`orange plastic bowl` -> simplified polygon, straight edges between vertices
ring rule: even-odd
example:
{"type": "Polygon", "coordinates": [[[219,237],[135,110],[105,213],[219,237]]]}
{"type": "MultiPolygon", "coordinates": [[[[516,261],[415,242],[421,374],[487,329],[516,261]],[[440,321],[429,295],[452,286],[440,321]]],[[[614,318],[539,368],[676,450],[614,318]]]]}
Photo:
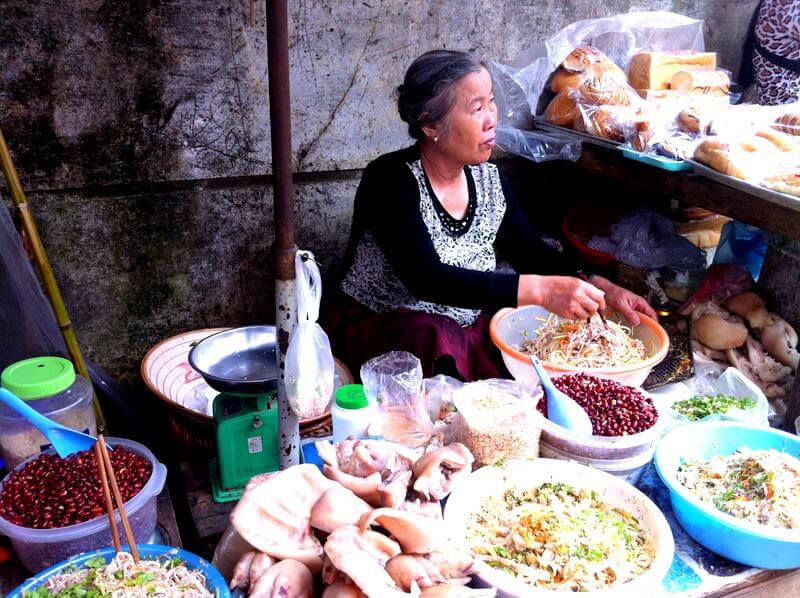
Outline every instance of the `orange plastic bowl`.
{"type": "Polygon", "coordinates": [[[589,240],[595,236],[604,236],[609,234],[611,226],[617,223],[624,216],[625,212],[614,208],[602,206],[580,205],[567,212],[562,219],[562,231],[568,243],[577,253],[582,260],[595,267],[606,269],[612,268],[617,262],[614,255],[594,249],[588,246],[589,240]]]}
{"type": "MultiPolygon", "coordinates": [[[[518,308],[506,308],[495,314],[490,323],[490,337],[500,351],[504,362],[509,371],[515,379],[534,385],[539,384],[539,379],[532,367],[529,356],[519,350],[524,339],[536,338],[537,331],[550,314],[544,307],[531,305],[518,308]]],[[[581,372],[602,378],[612,379],[630,386],[638,387],[644,382],[652,369],[666,357],[669,346],[669,338],[665,330],[657,322],[642,314],[640,324],[632,328],[633,336],[642,341],[647,349],[647,358],[639,364],[604,368],[586,368],[558,365],[542,360],[542,364],[549,375],[554,376],[581,372]]],[[[609,315],[609,319],[628,324],[622,317],[609,315]]]]}

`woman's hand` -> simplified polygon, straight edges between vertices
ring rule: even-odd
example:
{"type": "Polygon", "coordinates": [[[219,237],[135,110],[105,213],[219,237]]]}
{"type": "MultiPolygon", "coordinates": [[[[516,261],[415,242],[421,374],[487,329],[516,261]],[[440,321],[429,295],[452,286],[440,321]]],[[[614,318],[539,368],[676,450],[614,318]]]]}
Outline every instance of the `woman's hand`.
{"type": "Polygon", "coordinates": [[[607,304],[610,308],[619,312],[629,320],[632,325],[638,325],[640,322],[639,314],[644,314],[657,321],[657,316],[655,312],[644,298],[601,277],[597,276],[592,278],[592,282],[605,293],[605,299],[607,304]]]}
{"type": "Polygon", "coordinates": [[[603,291],[591,284],[574,277],[554,276],[522,275],[520,279],[518,291],[518,301],[519,305],[533,304],[542,306],[551,312],[568,319],[586,319],[607,305],[603,291]]]}

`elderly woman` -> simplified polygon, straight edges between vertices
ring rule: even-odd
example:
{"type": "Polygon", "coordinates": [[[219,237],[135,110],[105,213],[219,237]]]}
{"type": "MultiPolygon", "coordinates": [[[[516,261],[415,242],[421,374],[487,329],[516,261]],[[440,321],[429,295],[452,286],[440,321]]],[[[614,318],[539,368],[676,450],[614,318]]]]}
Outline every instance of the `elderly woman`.
{"type": "Polygon", "coordinates": [[[442,372],[460,375],[467,380],[504,376],[503,366],[488,336],[488,315],[505,306],[536,304],[566,318],[586,318],[608,305],[637,323],[639,312],[656,317],[645,300],[596,275],[587,283],[575,277],[575,266],[535,230],[495,165],[487,162],[494,146],[497,117],[490,74],[483,64],[467,53],[442,50],[422,54],[407,70],[403,84],[397,88],[398,110],[416,144],[377,158],[365,168],[355,199],[353,222],[341,286],[342,296],[327,307],[326,324],[335,351],[356,373],[365,360],[391,350],[408,350],[421,359],[425,375],[442,372]],[[497,270],[498,257],[510,263],[515,272],[497,270]]]}

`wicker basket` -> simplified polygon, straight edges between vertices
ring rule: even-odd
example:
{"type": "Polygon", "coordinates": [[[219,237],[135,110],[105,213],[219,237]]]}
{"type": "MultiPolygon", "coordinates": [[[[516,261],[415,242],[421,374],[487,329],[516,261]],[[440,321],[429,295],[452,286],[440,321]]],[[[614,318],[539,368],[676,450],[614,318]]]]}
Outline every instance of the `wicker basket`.
{"type": "MultiPolygon", "coordinates": [[[[186,332],[164,340],[150,349],[141,362],[140,372],[145,383],[154,395],[160,399],[166,408],[171,438],[177,452],[194,457],[209,457],[216,454],[216,448],[213,417],[188,408],[183,404],[188,396],[199,391],[207,386],[204,380],[188,363],[188,353],[200,340],[228,328],[210,328],[186,332]]],[[[316,417],[300,421],[300,432],[302,437],[325,435],[330,432],[331,420],[330,411],[316,417]]],[[[353,383],[352,374],[342,362],[335,360],[336,374],[340,385],[353,383]]]]}

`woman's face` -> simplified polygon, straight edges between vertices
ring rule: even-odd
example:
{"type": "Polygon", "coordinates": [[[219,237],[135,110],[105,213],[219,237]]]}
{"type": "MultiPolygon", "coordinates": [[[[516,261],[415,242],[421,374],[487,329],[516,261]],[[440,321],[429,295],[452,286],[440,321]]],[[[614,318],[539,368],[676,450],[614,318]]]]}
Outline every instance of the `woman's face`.
{"type": "Polygon", "coordinates": [[[455,87],[456,101],[443,123],[436,127],[440,131],[438,144],[443,152],[462,164],[477,164],[487,161],[495,144],[495,133],[497,121],[497,109],[494,102],[493,88],[490,74],[485,68],[464,77],[457,82],[455,87]]]}

